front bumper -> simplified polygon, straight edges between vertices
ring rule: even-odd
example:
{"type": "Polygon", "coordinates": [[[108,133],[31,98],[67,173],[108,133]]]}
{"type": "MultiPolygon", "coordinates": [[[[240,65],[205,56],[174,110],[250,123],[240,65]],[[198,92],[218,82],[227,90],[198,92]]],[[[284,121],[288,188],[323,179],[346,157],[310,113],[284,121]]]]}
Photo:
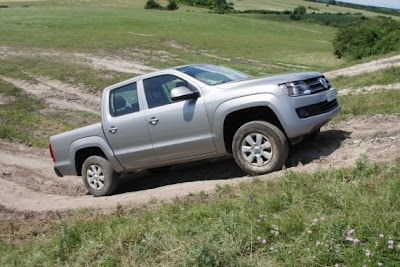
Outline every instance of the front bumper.
{"type": "Polygon", "coordinates": [[[280,96],[280,101],[285,104],[284,110],[281,114],[282,118],[280,120],[285,131],[292,143],[298,142],[301,137],[315,131],[321,127],[334,117],[341,109],[341,105],[337,102],[337,98],[328,102],[326,97],[334,90],[336,89],[332,88],[330,90],[315,94],[297,97],[292,97],[285,95],[280,96]],[[307,112],[302,115],[301,110],[306,110],[307,112]]]}

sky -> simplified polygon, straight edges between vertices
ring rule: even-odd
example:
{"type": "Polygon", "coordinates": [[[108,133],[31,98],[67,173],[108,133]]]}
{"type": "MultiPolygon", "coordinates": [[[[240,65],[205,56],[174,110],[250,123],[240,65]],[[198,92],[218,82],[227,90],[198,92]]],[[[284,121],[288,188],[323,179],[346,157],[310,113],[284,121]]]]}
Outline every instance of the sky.
{"type": "Polygon", "coordinates": [[[336,0],[339,2],[345,2],[349,3],[365,5],[372,6],[384,7],[398,9],[400,10],[400,0],[336,0]]]}

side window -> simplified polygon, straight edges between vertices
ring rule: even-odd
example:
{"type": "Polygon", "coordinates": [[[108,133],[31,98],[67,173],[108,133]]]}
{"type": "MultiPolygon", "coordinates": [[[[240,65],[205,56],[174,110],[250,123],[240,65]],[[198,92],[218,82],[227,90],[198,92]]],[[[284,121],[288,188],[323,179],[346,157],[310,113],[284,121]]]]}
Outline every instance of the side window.
{"type": "Polygon", "coordinates": [[[193,87],[186,81],[176,76],[172,75],[163,75],[154,77],[143,80],[143,82],[147,104],[149,109],[165,105],[172,103],[170,96],[171,90],[177,87],[181,86],[185,86],[193,90],[193,87]]]}
{"type": "Polygon", "coordinates": [[[110,93],[110,112],[113,117],[115,117],[139,111],[139,108],[137,92],[137,83],[132,83],[119,88],[114,89],[110,93]]]}

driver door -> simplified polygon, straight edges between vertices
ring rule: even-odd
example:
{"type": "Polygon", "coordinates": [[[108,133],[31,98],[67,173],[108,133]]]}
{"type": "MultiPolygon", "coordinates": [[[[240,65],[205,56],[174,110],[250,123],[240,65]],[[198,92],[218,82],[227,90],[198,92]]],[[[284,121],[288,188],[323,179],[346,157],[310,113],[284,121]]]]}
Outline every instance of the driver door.
{"type": "Polygon", "coordinates": [[[145,99],[148,107],[145,117],[155,153],[160,162],[168,162],[190,157],[196,157],[216,152],[206,111],[203,98],[201,96],[195,99],[176,102],[172,101],[170,95],[171,90],[176,87],[184,86],[194,91],[198,90],[185,80],[177,76],[168,74],[169,75],[159,75],[143,80],[143,86],[145,95],[145,99]]]}

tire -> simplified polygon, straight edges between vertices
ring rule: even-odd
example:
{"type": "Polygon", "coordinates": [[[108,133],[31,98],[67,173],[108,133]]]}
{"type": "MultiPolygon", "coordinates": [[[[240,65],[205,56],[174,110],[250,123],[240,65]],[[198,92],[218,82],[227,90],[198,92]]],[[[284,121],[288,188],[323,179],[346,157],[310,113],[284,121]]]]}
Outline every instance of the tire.
{"type": "Polygon", "coordinates": [[[265,121],[251,121],[241,126],[237,131],[234,136],[232,144],[232,150],[235,160],[239,167],[249,174],[255,175],[265,174],[280,169],[284,164],[288,156],[289,148],[287,138],[281,130],[275,126],[265,121]]]}
{"type": "Polygon", "coordinates": [[[82,178],[85,186],[90,194],[94,196],[106,196],[110,195],[115,192],[119,184],[119,175],[112,167],[110,163],[107,159],[97,156],[89,156],[84,162],[82,168],[82,178]]]}

